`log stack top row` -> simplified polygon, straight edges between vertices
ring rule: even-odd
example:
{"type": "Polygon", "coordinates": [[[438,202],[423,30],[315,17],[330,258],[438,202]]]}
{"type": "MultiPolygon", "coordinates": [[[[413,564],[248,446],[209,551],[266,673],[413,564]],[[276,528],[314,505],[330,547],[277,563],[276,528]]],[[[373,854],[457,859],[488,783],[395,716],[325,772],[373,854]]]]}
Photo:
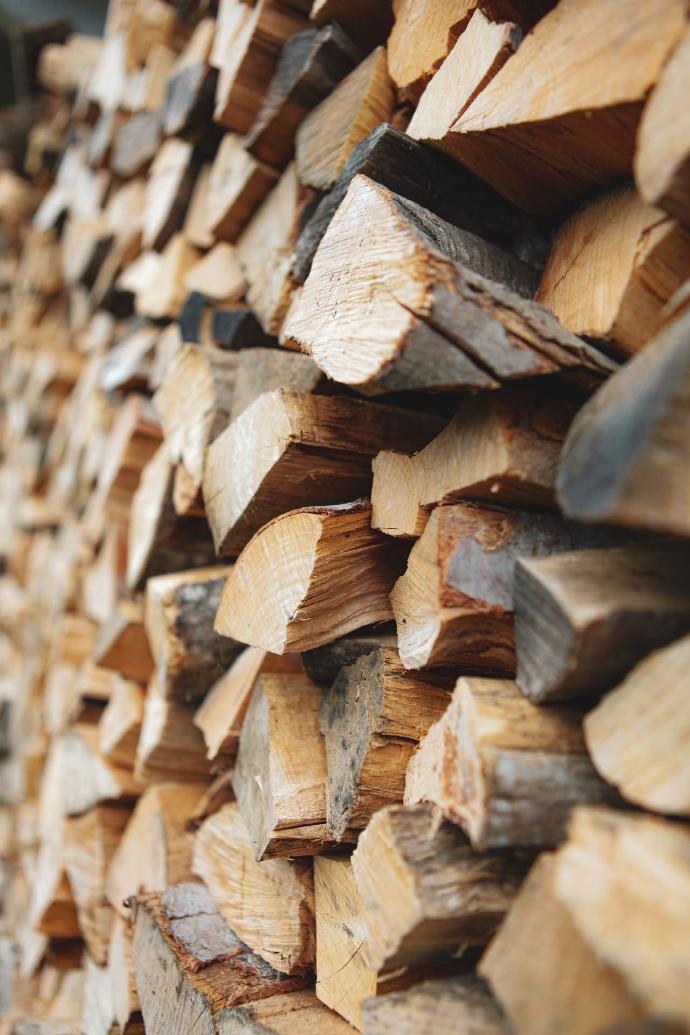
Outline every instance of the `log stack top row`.
{"type": "Polygon", "coordinates": [[[686,0],[110,0],[103,39],[66,33],[64,22],[33,30],[28,44],[41,90],[15,110],[0,111],[0,1035],[393,1035],[679,1035],[690,1030],[690,29],[686,0]]]}

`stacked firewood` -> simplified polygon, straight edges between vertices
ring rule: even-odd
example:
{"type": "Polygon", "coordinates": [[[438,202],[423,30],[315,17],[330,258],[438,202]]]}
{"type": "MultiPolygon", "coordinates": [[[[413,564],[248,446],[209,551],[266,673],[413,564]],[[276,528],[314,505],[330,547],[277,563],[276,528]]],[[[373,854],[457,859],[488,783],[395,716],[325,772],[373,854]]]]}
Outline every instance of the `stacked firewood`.
{"type": "Polygon", "coordinates": [[[37,65],[43,89],[29,133],[4,132],[14,116],[0,114],[0,1030],[1,1035],[260,1035],[451,1035],[647,1035],[690,1031],[690,32],[684,0],[111,0],[103,40],[72,36],[42,46],[37,65]]]}

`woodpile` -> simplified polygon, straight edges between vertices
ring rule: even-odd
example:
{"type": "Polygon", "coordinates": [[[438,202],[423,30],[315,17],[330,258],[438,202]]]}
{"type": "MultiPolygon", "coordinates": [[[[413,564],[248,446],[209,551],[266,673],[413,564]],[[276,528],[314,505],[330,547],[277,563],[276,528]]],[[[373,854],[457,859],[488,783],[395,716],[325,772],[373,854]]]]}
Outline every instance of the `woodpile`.
{"type": "Polygon", "coordinates": [[[690,30],[686,0],[109,0],[103,39],[79,37],[57,22],[22,36],[37,93],[25,110],[0,112],[0,1035],[454,1035],[678,1035],[690,1032],[690,30]]]}

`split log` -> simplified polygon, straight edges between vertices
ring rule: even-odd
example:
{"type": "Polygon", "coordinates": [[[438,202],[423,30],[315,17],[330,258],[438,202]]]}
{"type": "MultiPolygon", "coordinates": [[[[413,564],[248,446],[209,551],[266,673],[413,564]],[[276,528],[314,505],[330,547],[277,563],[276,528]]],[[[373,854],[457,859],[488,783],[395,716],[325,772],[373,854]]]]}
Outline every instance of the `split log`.
{"type": "Polygon", "coordinates": [[[396,582],[391,597],[397,624],[399,653],[406,669],[451,665],[474,673],[515,675],[515,641],[513,621],[515,564],[519,558],[543,556],[579,549],[611,545],[619,541],[608,532],[564,521],[555,514],[497,509],[469,504],[436,507],[410,554],[405,574],[396,582]]]}
{"type": "Polygon", "coordinates": [[[322,388],[325,380],[321,372],[307,355],[275,348],[242,348],[238,354],[233,399],[230,417],[230,423],[237,419],[260,395],[279,389],[295,392],[306,393],[316,392],[322,388]]]}
{"type": "MultiPolygon", "coordinates": [[[[198,138],[207,132],[213,113],[218,76],[218,71],[209,65],[205,59],[192,61],[174,70],[167,82],[164,110],[164,131],[167,136],[174,135],[190,139],[198,138]]],[[[208,23],[212,25],[211,19],[206,19],[208,23]]],[[[201,22],[197,29],[202,27],[201,22]]]]}
{"type": "Polygon", "coordinates": [[[537,269],[542,267],[549,248],[535,222],[518,210],[471,173],[440,152],[421,144],[384,122],[352,151],[335,186],[319,203],[301,232],[292,256],[292,272],[299,283],[303,283],[309,274],[315,253],[353,178],[358,174],[364,175],[387,188],[429,210],[448,222],[503,248],[537,269]]]}
{"type": "Polygon", "coordinates": [[[556,1031],[567,1031],[577,1035],[616,1030],[642,1033],[645,1029],[642,1011],[617,971],[598,958],[582,937],[567,910],[556,896],[554,886],[556,863],[553,855],[543,854],[535,863],[519,892],[501,928],[489,946],[479,965],[480,974],[487,980],[514,1030],[532,1035],[549,1035],[556,1031]]]}
{"type": "Polygon", "coordinates": [[[207,757],[213,769],[225,769],[232,763],[236,755],[243,723],[256,680],[263,674],[277,672],[298,673],[302,671],[299,655],[288,654],[278,657],[256,647],[247,647],[234,661],[226,673],[219,678],[195,712],[194,723],[202,732],[207,748],[207,757]]]}
{"type": "Polygon", "coordinates": [[[394,0],[393,6],[395,21],[388,41],[389,59],[392,78],[403,95],[417,102],[420,93],[426,83],[446,57],[454,42],[463,30],[475,4],[474,0],[444,0],[430,7],[419,0],[394,0]]]}
{"type": "Polygon", "coordinates": [[[310,863],[305,860],[269,859],[260,863],[255,860],[254,848],[237,804],[227,804],[203,823],[194,839],[193,871],[204,881],[222,918],[248,946],[270,965],[287,974],[305,974],[312,968],[315,956],[314,889],[310,863]]]}
{"type": "Polygon", "coordinates": [[[402,802],[407,765],[416,747],[434,722],[441,718],[450,700],[451,677],[426,675],[410,676],[403,669],[396,650],[389,648],[379,648],[340,670],[321,705],[321,731],[324,735],[327,761],[327,825],[332,835],[338,840],[348,829],[363,829],[376,811],[386,805],[402,802]]]}
{"type": "Polygon", "coordinates": [[[199,348],[186,344],[174,357],[154,398],[154,405],[160,416],[169,457],[175,462],[182,464],[188,476],[189,491],[195,498],[201,487],[207,447],[228,425],[231,418],[237,362],[235,354],[211,347],[199,348]]]}
{"type": "Polygon", "coordinates": [[[585,4],[556,5],[530,32],[512,59],[498,73],[454,125],[453,156],[483,176],[496,189],[529,212],[556,215],[596,190],[629,174],[642,105],[684,29],[684,7],[678,0],[666,0],[652,12],[641,0],[626,0],[624,7],[614,0],[586,0],[585,4]],[[611,55],[615,50],[617,75],[611,76],[611,55]],[[583,51],[589,55],[584,66],[581,60],[583,51]],[[596,48],[586,45],[595,39],[596,48]],[[557,69],[555,77],[547,71],[557,69]]]}
{"type": "Polygon", "coordinates": [[[607,549],[590,550],[518,561],[515,585],[516,606],[517,682],[524,694],[536,703],[581,695],[596,695],[614,685],[651,650],[665,645],[690,630],[690,599],[686,591],[690,574],[690,554],[680,546],[643,544],[607,549]]]}
{"type": "Polygon", "coordinates": [[[371,508],[366,501],[336,506],[303,508],[276,518],[257,533],[236,560],[222,596],[216,620],[216,631],[277,654],[311,649],[355,629],[392,618],[389,593],[405,559],[399,543],[370,529],[371,508]]]}
{"type": "Polygon", "coordinates": [[[249,285],[247,299],[267,334],[277,335],[285,318],[296,283],[290,273],[292,249],[299,233],[302,214],[310,198],[311,192],[299,184],[295,164],[291,163],[282,174],[278,183],[264,201],[237,242],[237,253],[249,285]]]}
{"type": "Polygon", "coordinates": [[[377,812],[362,835],[352,858],[353,871],[364,905],[367,928],[366,957],[370,966],[391,968],[415,965],[448,955],[460,956],[467,947],[485,944],[497,928],[510,905],[524,873],[524,867],[516,858],[499,852],[479,854],[472,849],[461,832],[451,824],[444,822],[440,812],[431,805],[391,806],[377,812]]]}
{"type": "Polygon", "coordinates": [[[565,372],[591,384],[615,368],[615,364],[590,345],[564,329],[547,309],[517,294],[534,291],[534,271],[509,254],[470,233],[451,226],[424,210],[362,176],[356,176],[321,242],[310,273],[285,325],[285,338],[307,352],[329,377],[369,393],[416,389],[433,390],[495,388],[503,380],[565,372]],[[364,337],[360,331],[364,322],[368,330],[364,337]]]}
{"type": "Polygon", "coordinates": [[[178,779],[207,783],[210,778],[210,770],[206,758],[205,746],[199,730],[193,725],[193,712],[191,708],[168,699],[159,688],[154,676],[149,685],[145,700],[143,720],[137,750],[134,773],[138,782],[163,781],[178,779]]]}
{"type": "Polygon", "coordinates": [[[137,747],[141,731],[144,709],[144,695],[140,686],[133,682],[116,676],[109,702],[102,714],[99,722],[100,750],[104,758],[119,766],[134,769],[137,747]]]}
{"type": "Polygon", "coordinates": [[[203,521],[197,518],[179,517],[173,508],[173,487],[174,469],[164,443],[143,469],[139,486],[133,498],[129,526],[127,584],[130,589],[140,588],[150,576],[186,568],[201,567],[212,563],[215,559],[212,542],[203,521]]]}
{"type": "Polygon", "coordinates": [[[579,520],[613,524],[690,536],[690,465],[688,461],[688,394],[690,390],[690,312],[681,312],[645,349],[618,372],[577,415],[566,441],[557,483],[559,501],[565,513],[579,520]]]}
{"type": "Polygon", "coordinates": [[[603,778],[618,788],[626,799],[641,807],[674,815],[690,815],[690,763],[685,748],[690,727],[689,696],[690,660],[690,637],[686,637],[653,653],[638,664],[620,685],[607,695],[585,719],[585,736],[592,761],[603,778]]]}
{"type": "MultiPolygon", "coordinates": [[[[454,45],[424,89],[407,129],[408,134],[414,139],[430,144],[442,150],[448,134],[453,141],[452,127],[469,106],[499,71],[521,42],[522,35],[516,24],[490,21],[477,6],[472,13],[466,26],[454,45]]],[[[416,45],[411,55],[416,59],[418,51],[416,45]]]]}
{"type": "Polygon", "coordinates": [[[194,266],[200,257],[198,251],[190,245],[181,233],[174,233],[164,247],[153,270],[153,277],[144,283],[140,289],[135,292],[135,309],[137,313],[153,320],[170,319],[177,317],[184,302],[184,281],[187,271],[194,266]]]}
{"type": "Polygon", "coordinates": [[[242,139],[234,134],[228,133],[223,136],[210,170],[206,205],[209,230],[214,239],[232,242],[236,240],[256,209],[278,179],[278,175],[273,168],[259,161],[244,148],[242,139]]]}
{"type": "Polygon", "coordinates": [[[101,755],[99,749],[99,732],[96,726],[77,724],[59,737],[53,739],[51,753],[55,756],[52,766],[49,758],[44,775],[44,781],[52,785],[57,796],[56,804],[59,815],[74,816],[84,813],[101,803],[116,801],[124,804],[133,802],[139,796],[140,790],[129,769],[112,764],[101,755]]]}
{"type": "Polygon", "coordinates": [[[480,500],[497,505],[549,508],[554,506],[554,489],[562,445],[575,408],[573,403],[555,393],[548,400],[534,386],[515,386],[464,400],[455,417],[429,445],[412,457],[393,452],[383,452],[373,460],[372,525],[393,536],[418,537],[423,533],[432,507],[465,499],[480,500]]]}
{"type": "Polygon", "coordinates": [[[397,639],[392,625],[384,625],[372,631],[364,630],[350,634],[301,654],[304,670],[309,678],[323,687],[329,688],[343,666],[353,665],[360,657],[370,654],[381,648],[389,648],[395,650],[397,646],[397,639]]]}
{"type": "Polygon", "coordinates": [[[427,1026],[436,1035],[456,1035],[458,1028],[474,1035],[504,1035],[505,1027],[501,1012],[484,983],[473,975],[424,982],[407,991],[393,993],[366,1000],[361,1007],[364,1035],[416,1035],[427,1026]]]}
{"type": "Polygon", "coordinates": [[[301,182],[321,190],[330,189],[339,177],[351,152],[376,126],[391,119],[394,101],[394,88],[388,74],[385,47],[378,47],[333,90],[304,120],[297,131],[295,145],[297,171],[301,182]]]}
{"type": "Polygon", "coordinates": [[[607,193],[582,208],[560,229],[544,272],[537,298],[554,312],[564,327],[578,334],[612,341],[627,354],[638,352],[660,328],[665,305],[680,286],[690,268],[690,234],[655,207],[642,201],[633,188],[626,186],[607,193]]]}
{"type": "Polygon", "coordinates": [[[168,138],[159,149],[152,163],[147,182],[142,237],[142,246],[160,251],[182,224],[196,173],[192,144],[176,138],[168,138]]]}
{"type": "Polygon", "coordinates": [[[321,689],[302,674],[273,673],[262,675],[256,683],[242,729],[232,785],[258,860],[266,856],[286,855],[291,857],[316,854],[332,850],[337,843],[326,827],[326,791],[327,771],[326,750],[319,729],[319,711],[323,695],[321,689]]]}
{"type": "Polygon", "coordinates": [[[342,503],[369,493],[371,485],[371,460],[380,450],[388,447],[414,449],[426,444],[442,427],[441,420],[417,413],[413,422],[408,411],[341,397],[312,395],[278,390],[262,395],[210,445],[205,463],[203,489],[206,512],[218,555],[236,555],[264,524],[292,509],[322,503],[342,503]]]}
{"type": "Polygon", "coordinates": [[[393,22],[390,0],[384,0],[373,7],[365,0],[313,0],[309,19],[319,26],[325,26],[332,22],[336,22],[343,27],[353,41],[367,51],[377,44],[386,42],[393,22]]]}
{"type": "Polygon", "coordinates": [[[284,45],[273,77],[264,96],[261,107],[245,139],[245,147],[260,160],[276,168],[282,168],[292,158],[295,132],[306,114],[319,104],[357,64],[361,54],[338,24],[330,24],[321,29],[308,29],[292,36],[284,45]]]}
{"type": "Polygon", "coordinates": [[[199,785],[172,782],[152,786],[146,789],[136,806],[112,859],[106,882],[106,892],[109,902],[122,919],[126,921],[130,918],[128,899],[141,892],[162,891],[171,884],[190,879],[193,842],[186,830],[187,817],[193,809],[200,794],[199,785]]]}
{"type": "Polygon", "coordinates": [[[228,349],[254,349],[261,346],[272,347],[276,344],[274,336],[265,333],[251,308],[241,302],[216,308],[212,314],[210,332],[210,338],[216,346],[228,349]]]}
{"type": "Polygon", "coordinates": [[[225,1008],[258,1000],[299,988],[303,980],[279,973],[250,951],[230,929],[215,910],[211,897],[202,884],[184,883],[170,886],[164,894],[148,893],[137,898],[134,924],[133,955],[137,985],[146,1031],[150,1035],[166,1035],[172,1024],[177,1031],[196,1031],[201,1035],[216,1035],[218,1014],[225,1008]]]}
{"type": "Polygon", "coordinates": [[[114,1018],[119,1025],[123,1035],[138,1035],[136,1025],[141,1025],[140,1030],[143,1034],[143,1022],[140,1011],[132,960],[132,937],[130,925],[116,912],[113,916],[111,935],[108,950],[108,970],[110,982],[110,993],[114,1018]]]}
{"type": "Polygon", "coordinates": [[[196,247],[203,249],[210,249],[215,243],[210,233],[207,216],[207,196],[211,166],[209,161],[202,164],[194,180],[186,212],[184,216],[182,231],[187,240],[196,247]]]}
{"type": "Polygon", "coordinates": [[[36,859],[32,875],[31,898],[28,913],[30,926],[37,931],[52,938],[65,939],[79,938],[81,934],[76,906],[71,888],[64,867],[62,838],[54,839],[50,838],[42,841],[36,859]]]}
{"type": "Polygon", "coordinates": [[[185,275],[185,286],[188,291],[201,292],[212,301],[233,303],[239,301],[245,293],[246,283],[233,246],[221,241],[215,245],[185,275]]]}
{"type": "Polygon", "coordinates": [[[146,586],[145,625],[153,655],[156,661],[157,686],[160,693],[171,701],[190,703],[200,700],[232,661],[239,651],[239,643],[214,633],[213,624],[225,581],[231,570],[231,566],[217,566],[159,576],[149,579],[146,586]]]}
{"type": "Polygon", "coordinates": [[[130,810],[116,805],[99,805],[81,817],[68,820],[65,826],[64,861],[65,870],[72,889],[81,932],[90,955],[99,967],[105,966],[111,930],[112,911],[105,894],[106,873],[114,852],[130,816],[130,810]]]}
{"type": "Polygon", "coordinates": [[[567,844],[558,853],[555,880],[555,894],[567,906],[576,927],[595,954],[618,972],[652,1017],[687,1028],[690,1018],[690,1001],[685,977],[687,964],[687,926],[690,913],[690,875],[687,864],[690,836],[686,826],[650,817],[602,809],[580,808],[574,815],[567,844]]]}
{"type": "Polygon", "coordinates": [[[445,816],[463,827],[474,848],[549,847],[563,839],[570,814],[575,805],[615,802],[617,795],[599,778],[587,754],[582,729],[582,712],[574,708],[544,709],[529,703],[512,681],[467,677],[459,679],[451,701],[443,717],[432,726],[409,764],[405,788],[405,803],[428,801],[438,806],[445,816]]]}
{"type": "Polygon", "coordinates": [[[319,1002],[313,992],[305,989],[256,1001],[248,1005],[223,1010],[218,1019],[218,1035],[286,1035],[311,1035],[314,1031],[322,1035],[351,1035],[352,1029],[345,1021],[319,1002]]]}
{"type": "Polygon", "coordinates": [[[162,436],[159,420],[149,401],[140,395],[131,394],[119,409],[106,441],[105,457],[98,476],[98,493],[103,495],[108,514],[114,521],[126,524],[133,496],[138,486],[143,469],[159,448],[162,436]]]}
{"type": "Polygon", "coordinates": [[[147,682],[153,671],[153,660],[143,621],[142,608],[140,603],[130,600],[120,600],[111,618],[100,628],[93,650],[92,659],[95,664],[103,668],[115,670],[126,679],[142,684],[147,682]]]}
{"type": "Polygon", "coordinates": [[[282,47],[293,35],[308,28],[308,21],[303,13],[306,5],[295,4],[289,6],[276,0],[261,0],[253,8],[247,9],[249,5],[237,4],[232,14],[217,88],[214,120],[227,128],[241,134],[249,132],[262,104],[265,95],[275,71],[282,47]]]}
{"type": "Polygon", "coordinates": [[[636,184],[641,194],[648,202],[659,206],[686,225],[690,225],[690,192],[688,188],[690,172],[690,140],[686,126],[679,117],[689,85],[690,31],[686,30],[662,71],[655,88],[645,107],[640,124],[634,165],[636,184]]]}
{"type": "Polygon", "coordinates": [[[112,171],[122,178],[128,179],[146,170],[161,146],[162,130],[162,113],[158,110],[140,112],[133,115],[117,130],[112,148],[111,165],[112,171]]]}
{"type": "Polygon", "coordinates": [[[205,820],[216,813],[226,804],[235,803],[235,796],[231,781],[232,775],[232,770],[226,770],[217,774],[212,783],[208,785],[197,802],[195,807],[186,824],[187,830],[191,833],[195,833],[205,820]]]}

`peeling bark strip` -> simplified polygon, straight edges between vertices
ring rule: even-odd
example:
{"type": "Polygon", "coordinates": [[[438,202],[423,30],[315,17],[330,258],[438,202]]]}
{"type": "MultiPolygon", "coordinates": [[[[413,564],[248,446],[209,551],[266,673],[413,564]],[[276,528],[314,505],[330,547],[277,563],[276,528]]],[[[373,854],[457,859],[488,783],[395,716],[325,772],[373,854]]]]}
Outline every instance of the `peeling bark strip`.
{"type": "Polygon", "coordinates": [[[452,678],[424,673],[416,677],[405,673],[395,648],[377,648],[341,670],[321,704],[321,731],[324,735],[328,767],[327,800],[327,826],[337,840],[350,828],[363,829],[373,814],[384,805],[402,802],[406,767],[415,748],[432,723],[441,717],[449,702],[452,678]]]}
{"type": "Polygon", "coordinates": [[[371,394],[408,389],[436,390],[494,388],[504,380],[563,373],[592,386],[616,368],[616,364],[586,342],[565,330],[548,310],[518,293],[530,294],[535,286],[533,272],[507,253],[465,231],[459,230],[363,176],[355,177],[320,246],[310,274],[287,319],[284,336],[308,353],[329,377],[371,394]],[[360,334],[365,320],[368,334],[360,334]]]}
{"type": "Polygon", "coordinates": [[[446,713],[432,726],[408,766],[405,790],[405,803],[428,801],[438,805],[447,817],[462,826],[475,848],[549,847],[562,840],[574,805],[618,802],[618,795],[600,779],[588,756],[582,731],[582,712],[575,708],[543,709],[527,701],[512,681],[466,677],[459,679],[446,713]]]}

